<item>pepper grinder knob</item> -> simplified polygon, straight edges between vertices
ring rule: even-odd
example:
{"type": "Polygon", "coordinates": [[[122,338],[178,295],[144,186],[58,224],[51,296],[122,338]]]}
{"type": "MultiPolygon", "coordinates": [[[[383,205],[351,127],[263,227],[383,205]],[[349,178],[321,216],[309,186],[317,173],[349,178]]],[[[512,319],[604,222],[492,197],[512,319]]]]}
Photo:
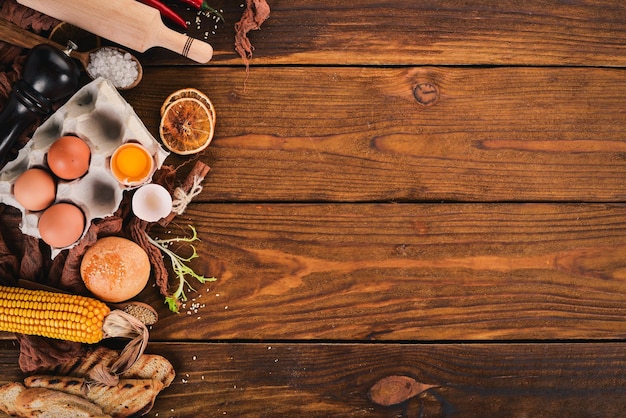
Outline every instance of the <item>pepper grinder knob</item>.
{"type": "Polygon", "coordinates": [[[49,116],[53,112],[55,102],[70,96],[79,88],[80,70],[77,65],[67,54],[47,44],[40,44],[31,49],[27,56],[24,64],[22,78],[15,83],[5,108],[0,114],[0,170],[6,165],[12,148],[25,130],[42,118],[49,116]]]}

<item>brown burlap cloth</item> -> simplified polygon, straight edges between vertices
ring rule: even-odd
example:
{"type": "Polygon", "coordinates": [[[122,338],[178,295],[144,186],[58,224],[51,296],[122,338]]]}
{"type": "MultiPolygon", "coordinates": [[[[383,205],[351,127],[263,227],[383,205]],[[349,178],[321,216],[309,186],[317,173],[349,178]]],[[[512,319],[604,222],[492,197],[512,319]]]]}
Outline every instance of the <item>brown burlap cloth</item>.
{"type": "MultiPolygon", "coordinates": [[[[94,221],[78,245],[62,252],[53,259],[50,255],[50,248],[37,238],[23,234],[20,229],[21,213],[18,209],[0,203],[0,284],[15,285],[19,279],[42,283],[62,290],[85,295],[89,294],[80,277],[80,262],[85,251],[99,238],[112,235],[125,237],[134,241],[145,249],[152,264],[152,275],[162,295],[168,295],[168,270],[165,265],[160,250],[148,242],[146,233],[154,226],[131,215],[129,196],[126,192],[119,208],[111,217],[94,221]]],[[[86,348],[81,344],[23,335],[18,335],[20,346],[20,366],[23,372],[28,374],[75,358],[86,348]]],[[[235,24],[235,49],[241,56],[247,68],[253,48],[247,37],[248,31],[258,29],[269,16],[269,7],[265,0],[247,0],[241,20],[235,24]]],[[[60,22],[19,4],[14,0],[0,0],[0,16],[24,28],[43,35],[60,22]]],[[[4,107],[14,82],[20,78],[25,55],[24,49],[0,41],[0,112],[4,107]]],[[[183,181],[179,181],[176,175],[180,167],[165,165],[154,174],[153,182],[163,185],[172,193],[175,188],[179,187],[188,193],[196,178],[204,179],[210,168],[196,158],[190,172],[183,181]]],[[[25,133],[16,148],[23,146],[37,125],[25,133]]],[[[171,221],[171,216],[160,224],[171,221]]]]}

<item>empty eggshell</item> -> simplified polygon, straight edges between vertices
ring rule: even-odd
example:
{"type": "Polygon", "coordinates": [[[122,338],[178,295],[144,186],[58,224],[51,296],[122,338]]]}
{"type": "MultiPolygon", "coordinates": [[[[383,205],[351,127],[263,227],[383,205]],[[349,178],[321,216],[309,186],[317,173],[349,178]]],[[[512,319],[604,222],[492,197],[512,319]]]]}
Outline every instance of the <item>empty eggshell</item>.
{"type": "Polygon", "coordinates": [[[137,217],[148,222],[155,222],[170,214],[172,210],[172,199],[170,194],[163,186],[156,184],[146,184],[135,191],[132,200],[132,211],[137,217]]]}

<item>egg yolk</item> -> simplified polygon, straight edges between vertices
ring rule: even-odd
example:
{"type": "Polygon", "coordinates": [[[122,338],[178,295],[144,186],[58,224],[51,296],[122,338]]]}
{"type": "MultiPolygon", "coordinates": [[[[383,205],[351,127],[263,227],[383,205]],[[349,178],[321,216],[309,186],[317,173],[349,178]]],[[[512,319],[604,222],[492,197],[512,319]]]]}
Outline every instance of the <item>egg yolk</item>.
{"type": "Polygon", "coordinates": [[[115,163],[120,173],[131,180],[144,177],[146,175],[149,168],[149,163],[148,156],[141,149],[133,147],[129,147],[120,150],[120,151],[117,155],[115,163]]]}

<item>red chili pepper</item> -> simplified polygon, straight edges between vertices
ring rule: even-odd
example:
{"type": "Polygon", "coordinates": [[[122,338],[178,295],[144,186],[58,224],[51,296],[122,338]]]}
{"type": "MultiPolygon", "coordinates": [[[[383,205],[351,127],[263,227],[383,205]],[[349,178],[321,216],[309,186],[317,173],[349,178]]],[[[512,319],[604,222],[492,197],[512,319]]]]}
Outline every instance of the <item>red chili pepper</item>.
{"type": "Polygon", "coordinates": [[[203,2],[203,0],[180,0],[181,2],[193,7],[198,10],[200,10],[202,6],[203,2]]]}
{"type": "Polygon", "coordinates": [[[138,0],[141,2],[156,9],[160,12],[163,17],[180,26],[185,29],[188,29],[188,26],[184,19],[183,19],[171,9],[167,6],[158,0],[138,0]]]}

